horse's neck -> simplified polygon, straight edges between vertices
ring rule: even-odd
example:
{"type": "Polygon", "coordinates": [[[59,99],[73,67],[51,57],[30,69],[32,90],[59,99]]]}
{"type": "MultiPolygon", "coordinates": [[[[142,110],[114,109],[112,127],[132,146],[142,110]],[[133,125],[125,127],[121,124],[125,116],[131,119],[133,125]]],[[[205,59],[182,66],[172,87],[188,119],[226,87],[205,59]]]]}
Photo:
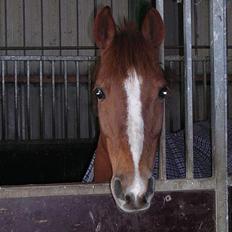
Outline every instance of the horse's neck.
{"type": "Polygon", "coordinates": [[[96,152],[96,158],[94,164],[94,181],[97,182],[109,182],[112,176],[112,168],[107,150],[106,142],[100,132],[100,134],[96,152]]]}

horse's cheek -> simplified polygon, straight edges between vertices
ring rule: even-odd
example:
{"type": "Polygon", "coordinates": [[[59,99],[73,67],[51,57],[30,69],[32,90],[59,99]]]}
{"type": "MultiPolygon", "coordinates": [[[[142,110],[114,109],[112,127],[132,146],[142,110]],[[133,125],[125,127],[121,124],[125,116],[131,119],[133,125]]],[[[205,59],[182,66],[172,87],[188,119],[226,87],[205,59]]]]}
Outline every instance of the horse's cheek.
{"type": "Polygon", "coordinates": [[[100,127],[101,132],[102,132],[106,135],[110,135],[112,132],[112,125],[109,119],[113,117],[110,116],[111,113],[109,109],[102,104],[98,108],[99,113],[100,127]]]}

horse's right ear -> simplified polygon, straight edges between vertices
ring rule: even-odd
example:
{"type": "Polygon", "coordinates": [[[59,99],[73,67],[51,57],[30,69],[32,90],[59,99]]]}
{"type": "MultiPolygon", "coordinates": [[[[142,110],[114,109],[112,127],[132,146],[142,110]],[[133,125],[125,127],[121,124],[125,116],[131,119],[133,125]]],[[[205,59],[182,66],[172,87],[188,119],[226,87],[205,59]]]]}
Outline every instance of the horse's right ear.
{"type": "Polygon", "coordinates": [[[94,22],[94,29],[93,31],[95,39],[97,45],[100,49],[104,49],[107,48],[112,41],[116,32],[116,26],[112,16],[110,7],[107,6],[103,8],[97,15],[94,22]]]}

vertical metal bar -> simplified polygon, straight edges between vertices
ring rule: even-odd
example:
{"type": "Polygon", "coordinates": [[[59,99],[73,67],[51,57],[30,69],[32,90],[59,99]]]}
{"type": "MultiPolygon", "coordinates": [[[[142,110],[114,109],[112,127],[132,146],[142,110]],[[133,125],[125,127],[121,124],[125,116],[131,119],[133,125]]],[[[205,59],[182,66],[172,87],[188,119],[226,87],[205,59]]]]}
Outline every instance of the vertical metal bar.
{"type": "Polygon", "coordinates": [[[61,29],[61,0],[59,0],[59,13],[58,11],[59,17],[59,51],[60,57],[62,54],[62,36],[61,32],[62,34],[61,29]]]}
{"type": "Polygon", "coordinates": [[[192,63],[192,88],[193,104],[193,121],[196,121],[199,115],[199,107],[197,107],[197,92],[196,92],[197,90],[196,83],[197,85],[196,80],[197,82],[196,78],[198,66],[198,62],[197,60],[193,60],[192,63]]]}
{"type": "Polygon", "coordinates": [[[67,75],[67,61],[64,61],[64,90],[65,106],[64,119],[64,123],[65,139],[69,138],[68,137],[68,90],[67,75]]]}
{"type": "MultiPolygon", "coordinates": [[[[77,38],[77,44],[76,44],[78,48],[79,44],[79,16],[78,18],[79,14],[79,9],[78,2],[80,1],[76,0],[76,20],[77,24],[76,28],[77,32],[76,34],[77,38]]],[[[79,49],[77,49],[77,55],[79,55],[79,49]]]]}
{"type": "MultiPolygon", "coordinates": [[[[25,24],[26,23],[25,18],[25,0],[22,1],[23,7],[23,53],[25,57],[26,53],[26,49],[25,51],[26,44],[26,40],[25,27],[26,27],[25,24]]],[[[24,67],[25,69],[25,66],[24,67]]]]}
{"type": "Polygon", "coordinates": [[[56,114],[55,109],[56,100],[55,95],[55,68],[54,59],[52,62],[52,136],[54,140],[56,137],[56,131],[55,129],[56,121],[55,112],[56,114]]]}
{"type": "Polygon", "coordinates": [[[43,0],[41,0],[40,2],[41,8],[40,9],[41,13],[40,11],[41,17],[41,43],[42,51],[42,55],[44,55],[44,39],[43,24],[44,21],[43,16],[43,0]]]}
{"type": "MultiPolygon", "coordinates": [[[[7,34],[8,30],[8,26],[7,13],[7,2],[9,1],[5,0],[4,3],[4,8],[5,6],[4,11],[4,15],[5,13],[4,17],[5,23],[4,27],[5,27],[4,33],[5,39],[5,46],[6,50],[5,51],[5,55],[8,55],[8,32],[7,34]]],[[[5,67],[5,73],[9,72],[8,71],[8,62],[6,62],[5,67]]],[[[7,118],[6,119],[7,121],[7,118]]]]}
{"type": "MultiPolygon", "coordinates": [[[[25,50],[26,46],[26,17],[25,13],[26,9],[25,4],[25,0],[22,1],[23,7],[23,53],[25,57],[26,53],[26,48],[25,50]]],[[[24,64],[23,70],[24,74],[25,76],[25,74],[28,70],[27,69],[27,65],[24,61],[23,65],[24,64]]]]}
{"type": "Polygon", "coordinates": [[[184,62],[186,62],[182,59],[181,58],[179,71],[180,81],[180,117],[179,115],[180,121],[180,126],[181,128],[179,129],[183,129],[185,124],[185,114],[181,113],[185,111],[185,97],[184,99],[185,93],[185,69],[184,62]]]}
{"type": "Polygon", "coordinates": [[[227,164],[227,63],[226,40],[226,0],[210,0],[210,16],[211,26],[210,30],[211,46],[211,73],[212,83],[211,87],[212,97],[212,105],[211,109],[212,119],[212,150],[215,169],[214,171],[216,186],[215,192],[216,206],[216,232],[229,232],[228,219],[228,187],[227,164]]]}
{"type": "Polygon", "coordinates": [[[93,134],[92,131],[92,120],[90,112],[91,112],[90,109],[92,106],[92,102],[91,87],[91,75],[90,62],[88,62],[88,126],[89,138],[90,138],[94,137],[91,135],[93,134]]]}
{"type": "Polygon", "coordinates": [[[27,115],[26,116],[27,134],[29,141],[31,138],[31,127],[30,112],[30,61],[28,61],[26,62],[27,68],[26,67],[27,71],[27,95],[26,100],[27,98],[26,103],[27,107],[26,108],[27,115]]]}
{"type": "Polygon", "coordinates": [[[79,63],[77,60],[76,65],[76,121],[77,125],[76,123],[77,139],[81,138],[80,137],[80,92],[79,77],[79,63]]]}
{"type": "MultiPolygon", "coordinates": [[[[98,1],[94,0],[94,19],[95,19],[97,12],[97,2],[98,1]]],[[[94,49],[94,56],[97,56],[97,53],[96,44],[94,44],[95,48],[94,49]]]]}
{"type": "Polygon", "coordinates": [[[203,102],[204,106],[203,104],[204,114],[204,120],[207,120],[208,116],[207,112],[208,112],[207,96],[207,79],[206,66],[206,62],[207,62],[205,58],[202,63],[203,67],[203,102]]]}
{"type": "MultiPolygon", "coordinates": [[[[162,0],[157,0],[156,3],[156,8],[160,14],[163,20],[164,20],[164,1],[162,0]]],[[[159,60],[162,68],[164,69],[164,42],[162,42],[161,46],[160,44],[159,60]]]]}
{"type": "Polygon", "coordinates": [[[185,0],[183,3],[183,7],[184,7],[183,11],[184,31],[184,43],[185,65],[185,137],[186,159],[186,178],[191,179],[193,178],[193,114],[192,91],[192,86],[193,88],[192,79],[192,43],[191,12],[191,0],[185,0]]]}
{"type": "Polygon", "coordinates": [[[15,116],[15,140],[18,140],[18,80],[17,65],[17,61],[14,61],[14,104],[15,108],[14,106],[15,116]]]}
{"type": "MultiPolygon", "coordinates": [[[[166,119],[165,101],[164,99],[163,117],[162,131],[160,140],[159,155],[160,153],[159,162],[159,178],[162,180],[166,180],[167,176],[166,175],[166,135],[165,131],[166,123],[166,119]]],[[[164,5],[163,0],[157,0],[156,3],[156,8],[159,12],[163,20],[164,18],[164,5]]],[[[164,69],[164,43],[162,42],[159,53],[159,60],[162,68],[164,69]]]]}
{"type": "MultiPolygon", "coordinates": [[[[172,113],[170,113],[169,116],[168,121],[169,119],[169,127],[171,132],[175,131],[174,130],[174,122],[173,124],[174,120],[176,124],[176,119],[174,118],[172,113]]],[[[165,63],[167,63],[167,66],[169,70],[173,70],[173,66],[174,62],[171,60],[169,60],[165,63]]],[[[171,110],[170,112],[172,112],[171,110]]]]}
{"type": "MultiPolygon", "coordinates": [[[[59,54],[61,57],[62,53],[62,34],[61,29],[62,31],[61,26],[62,28],[61,21],[61,0],[59,0],[59,5],[58,14],[59,20],[58,18],[59,28],[59,54]]],[[[62,63],[60,60],[59,65],[60,69],[60,73],[61,73],[62,67],[62,63]]]]}
{"type": "Polygon", "coordinates": [[[6,119],[5,115],[6,111],[6,102],[5,85],[5,61],[0,62],[2,63],[2,97],[1,95],[2,101],[2,110],[1,108],[2,112],[2,140],[5,140],[6,138],[6,119]]]}
{"type": "Polygon", "coordinates": [[[42,61],[39,61],[40,76],[39,81],[39,93],[40,99],[39,103],[40,113],[40,139],[43,139],[44,136],[43,131],[44,122],[43,117],[43,109],[44,111],[43,106],[43,65],[42,61]]]}
{"type": "Polygon", "coordinates": [[[6,49],[5,54],[6,56],[8,53],[7,46],[8,48],[8,41],[7,30],[8,32],[7,27],[8,23],[7,22],[7,0],[5,0],[4,3],[4,8],[5,6],[4,10],[5,18],[4,16],[5,23],[4,27],[5,25],[5,32],[4,30],[5,38],[5,45],[6,49]]]}

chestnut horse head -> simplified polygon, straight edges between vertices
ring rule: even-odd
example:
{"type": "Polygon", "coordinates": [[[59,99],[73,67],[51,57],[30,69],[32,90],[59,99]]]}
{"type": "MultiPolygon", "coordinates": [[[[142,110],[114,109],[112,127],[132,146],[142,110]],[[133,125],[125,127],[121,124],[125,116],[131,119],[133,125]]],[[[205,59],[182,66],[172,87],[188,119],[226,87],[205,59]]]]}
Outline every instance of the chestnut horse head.
{"type": "Polygon", "coordinates": [[[159,46],[162,42],[164,37],[164,27],[163,22],[158,12],[154,9],[150,9],[146,15],[142,24],[141,31],[137,30],[134,24],[125,22],[125,24],[121,29],[117,29],[109,7],[105,7],[97,14],[94,25],[94,34],[96,43],[100,50],[100,64],[96,76],[94,91],[98,99],[98,112],[100,124],[100,136],[96,153],[95,170],[95,181],[99,182],[111,179],[111,191],[118,207],[126,212],[133,212],[149,208],[154,192],[154,181],[152,175],[153,164],[161,132],[164,102],[163,98],[166,93],[166,82],[159,64],[158,56],[159,52],[159,46]]]}

